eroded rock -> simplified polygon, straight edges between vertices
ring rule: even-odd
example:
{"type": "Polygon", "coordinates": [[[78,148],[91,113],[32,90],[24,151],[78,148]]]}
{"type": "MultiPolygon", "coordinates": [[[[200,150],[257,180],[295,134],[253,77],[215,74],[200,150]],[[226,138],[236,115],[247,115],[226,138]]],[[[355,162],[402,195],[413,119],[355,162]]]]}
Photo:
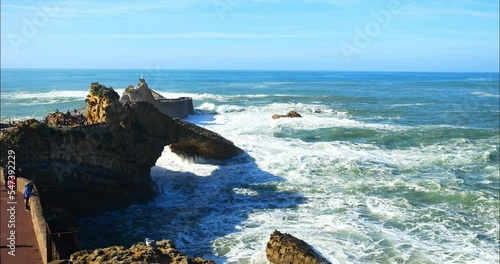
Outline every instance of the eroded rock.
{"type": "Polygon", "coordinates": [[[274,264],[305,264],[303,263],[312,264],[329,264],[330,262],[321,256],[309,245],[305,242],[289,234],[280,232],[275,230],[271,236],[266,248],[266,255],[269,261],[274,264]]]}
{"type": "MultiPolygon", "coordinates": [[[[96,214],[106,210],[119,208],[134,202],[145,200],[153,197],[158,190],[150,175],[150,170],[161,155],[165,146],[172,145],[172,150],[188,155],[198,156],[210,159],[226,159],[243,152],[230,141],[217,134],[201,127],[166,116],[151,104],[144,102],[121,104],[117,92],[98,83],[92,83],[86,102],[86,125],[71,127],[52,127],[42,122],[31,120],[18,123],[14,128],[2,131],[0,141],[2,149],[11,149],[16,151],[16,164],[23,169],[23,177],[35,181],[40,190],[42,201],[56,207],[64,208],[81,215],[96,214]]],[[[7,150],[2,154],[2,165],[5,166],[7,161],[7,150]]]]}
{"type": "Polygon", "coordinates": [[[122,246],[114,246],[91,251],[87,250],[78,251],[71,255],[70,262],[76,264],[91,263],[106,263],[110,264],[127,263],[137,264],[139,263],[180,264],[215,264],[215,262],[210,260],[206,260],[199,257],[195,258],[192,258],[177,250],[174,244],[168,240],[158,241],[156,247],[147,246],[142,242],[132,245],[129,249],[122,246]]]}
{"type": "Polygon", "coordinates": [[[282,117],[293,118],[303,117],[299,114],[299,113],[293,110],[291,111],[290,111],[285,115],[274,114],[272,117],[274,119],[278,119],[282,117]]]}

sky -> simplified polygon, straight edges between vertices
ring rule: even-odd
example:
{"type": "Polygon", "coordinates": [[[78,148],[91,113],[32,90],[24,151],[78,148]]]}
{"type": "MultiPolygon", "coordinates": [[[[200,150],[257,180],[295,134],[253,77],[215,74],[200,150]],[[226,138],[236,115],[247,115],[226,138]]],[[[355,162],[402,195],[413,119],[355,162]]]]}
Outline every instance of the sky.
{"type": "Polygon", "coordinates": [[[1,0],[1,68],[59,68],[204,69],[259,70],[396,71],[499,72],[499,2],[491,0],[258,0],[166,0],[141,1],[123,0],[116,1],[78,0],[1,0]]]}

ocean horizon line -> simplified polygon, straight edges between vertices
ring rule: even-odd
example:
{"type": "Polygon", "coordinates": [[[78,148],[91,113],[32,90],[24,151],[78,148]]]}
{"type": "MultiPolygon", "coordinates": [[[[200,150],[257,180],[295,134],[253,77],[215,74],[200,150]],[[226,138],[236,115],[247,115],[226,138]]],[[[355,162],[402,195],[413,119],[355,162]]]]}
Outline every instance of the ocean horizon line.
{"type": "Polygon", "coordinates": [[[191,69],[175,68],[153,69],[127,68],[34,68],[28,67],[24,68],[10,67],[2,67],[0,70],[69,70],[106,70],[127,71],[131,71],[135,70],[140,71],[177,71],[220,72],[310,72],[341,73],[410,73],[462,73],[485,74],[499,74],[500,76],[500,71],[494,72],[496,71],[420,71],[416,70],[408,71],[400,70],[402,71],[394,70],[311,70],[303,69],[305,70],[293,69],[191,69]]]}

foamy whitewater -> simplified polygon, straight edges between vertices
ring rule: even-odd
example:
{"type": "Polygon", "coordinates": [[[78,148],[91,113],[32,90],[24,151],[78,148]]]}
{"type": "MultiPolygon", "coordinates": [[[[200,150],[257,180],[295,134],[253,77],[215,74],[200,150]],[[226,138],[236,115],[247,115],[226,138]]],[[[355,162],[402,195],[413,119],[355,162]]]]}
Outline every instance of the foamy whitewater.
{"type": "Polygon", "coordinates": [[[208,71],[74,70],[2,70],[2,120],[32,117],[41,118],[57,108],[61,111],[82,107],[90,83],[97,80],[104,85],[115,87],[119,93],[143,73],[149,86],[167,97],[192,96],[199,115],[190,116],[187,120],[223,135],[245,151],[244,155],[215,164],[199,158],[186,159],[173,154],[167,147],[150,173],[161,189],[161,195],[153,201],[91,218],[81,219],[80,237],[84,248],[90,248],[137,243],[148,237],[155,240],[170,239],[182,250],[193,256],[201,256],[222,263],[266,263],[265,246],[275,228],[306,241],[333,263],[499,263],[499,197],[500,187],[499,164],[499,73],[424,73],[208,71]],[[295,109],[303,118],[272,120],[272,114],[284,114],[295,109]]]}

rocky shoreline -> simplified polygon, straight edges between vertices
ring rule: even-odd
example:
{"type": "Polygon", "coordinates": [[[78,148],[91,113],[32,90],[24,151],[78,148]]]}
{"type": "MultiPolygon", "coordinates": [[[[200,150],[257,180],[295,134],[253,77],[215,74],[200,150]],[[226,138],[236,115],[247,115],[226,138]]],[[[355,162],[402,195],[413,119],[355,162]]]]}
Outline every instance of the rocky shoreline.
{"type": "MultiPolygon", "coordinates": [[[[82,123],[82,116],[59,113],[50,113],[44,122],[32,119],[18,122],[15,126],[0,130],[0,148],[15,150],[17,175],[36,183],[42,204],[44,217],[53,232],[66,232],[78,229],[75,217],[95,215],[150,199],[158,195],[158,188],[149,173],[166,146],[172,147],[173,151],[187,155],[204,157],[209,160],[230,158],[244,152],[230,141],[211,131],[163,114],[151,104],[143,101],[120,103],[118,94],[112,89],[97,83],[92,83],[86,101],[86,114],[82,123]]],[[[6,151],[1,153],[1,166],[6,168],[8,159],[6,151]]]]}
{"type": "MultiPolygon", "coordinates": [[[[106,211],[119,208],[154,197],[157,192],[157,185],[151,180],[150,170],[160,156],[165,146],[170,146],[174,152],[192,156],[199,156],[209,159],[224,159],[232,157],[243,152],[230,141],[213,132],[189,123],[164,115],[151,104],[141,101],[123,104],[119,100],[118,94],[113,90],[97,83],[92,83],[86,100],[87,108],[84,125],[77,125],[61,127],[56,125],[61,122],[53,119],[61,118],[61,114],[52,114],[47,117],[45,122],[30,120],[20,122],[12,128],[3,131],[0,137],[2,149],[15,149],[17,166],[22,169],[22,176],[36,182],[45,203],[51,207],[62,208],[80,216],[96,214],[106,211]]],[[[2,156],[2,166],[6,165],[6,151],[2,156]]]]}
{"type": "MultiPolygon", "coordinates": [[[[173,152],[181,155],[202,157],[208,160],[221,160],[233,157],[244,152],[230,141],[218,134],[200,127],[163,114],[152,104],[141,100],[120,102],[119,96],[115,91],[96,82],[91,84],[86,101],[86,116],[57,113],[50,113],[44,122],[33,120],[20,121],[16,126],[0,131],[0,144],[3,149],[13,149],[17,152],[16,161],[20,169],[17,174],[36,183],[42,204],[44,217],[53,232],[64,232],[77,229],[76,217],[96,215],[106,211],[120,208],[153,198],[159,191],[150,174],[150,170],[160,156],[165,146],[169,146],[173,152]]],[[[214,263],[213,261],[189,257],[177,250],[171,241],[164,240],[153,247],[140,243],[133,245],[128,249],[121,246],[115,246],[92,251],[84,250],[73,253],[67,263],[214,263]]],[[[328,263],[318,255],[314,255],[305,242],[297,239],[290,239],[291,235],[274,232],[267,247],[268,259],[273,263],[299,263],[305,261],[319,260],[311,263],[328,263]]],[[[4,152],[2,158],[1,166],[5,167],[7,158],[4,152]]],[[[299,117],[298,113],[288,117],[299,117]]]]}
{"type": "Polygon", "coordinates": [[[215,264],[215,262],[210,260],[206,260],[200,257],[192,258],[177,250],[172,241],[168,240],[156,241],[154,245],[149,246],[142,242],[132,245],[129,249],[122,246],[113,246],[100,249],[96,249],[92,251],[86,250],[79,251],[72,254],[69,263],[78,264],[107,263],[111,264],[116,263],[128,263],[132,264],[147,263],[170,264],[215,264]]]}
{"type": "MultiPolygon", "coordinates": [[[[211,260],[207,260],[199,257],[191,258],[177,250],[173,242],[169,240],[163,240],[150,245],[140,242],[128,248],[121,246],[114,246],[98,249],[92,251],[86,250],[79,251],[72,254],[68,262],[76,264],[91,263],[106,263],[110,264],[127,263],[149,263],[172,264],[216,264],[211,260]]],[[[289,234],[280,232],[276,230],[272,234],[265,250],[267,258],[272,264],[329,264],[331,263],[314,250],[312,247],[305,242],[289,234]]]]}

